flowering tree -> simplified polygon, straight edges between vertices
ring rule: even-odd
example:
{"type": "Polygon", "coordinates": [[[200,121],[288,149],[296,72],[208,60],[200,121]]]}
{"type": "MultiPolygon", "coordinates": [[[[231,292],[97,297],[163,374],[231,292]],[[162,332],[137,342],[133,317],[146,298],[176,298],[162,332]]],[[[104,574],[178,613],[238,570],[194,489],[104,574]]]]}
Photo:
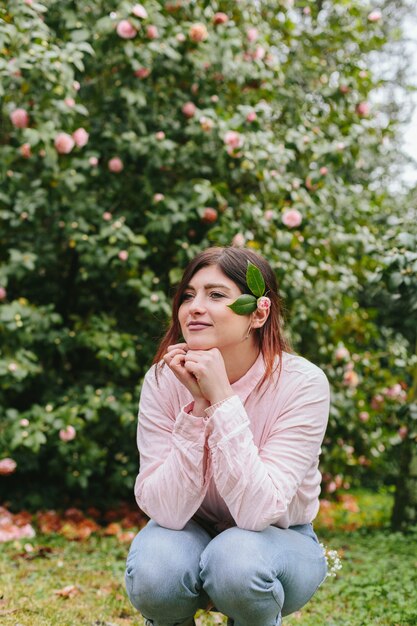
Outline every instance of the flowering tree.
{"type": "Polygon", "coordinates": [[[264,252],[276,271],[288,311],[288,328],[296,350],[325,369],[333,386],[333,403],[323,462],[326,490],[330,493],[357,480],[380,481],[382,472],[394,476],[387,452],[405,433],[397,407],[406,403],[411,355],[408,338],[389,325],[378,327],[373,302],[364,302],[364,287],[381,262],[377,244],[394,208],[391,197],[374,179],[388,171],[396,125],[395,110],[388,121],[369,100],[378,83],[369,66],[369,52],[384,48],[397,17],[388,1],[383,13],[358,1],[313,2],[149,0],[143,5],[131,2],[27,1],[9,3],[0,23],[2,143],[0,208],[5,228],[0,241],[0,377],[0,442],[6,478],[0,482],[0,494],[13,487],[15,497],[27,497],[28,476],[41,495],[44,484],[52,497],[81,490],[91,498],[129,493],[137,467],[135,447],[136,408],[141,382],[170,311],[169,298],[187,260],[209,244],[245,246],[264,252]]]}

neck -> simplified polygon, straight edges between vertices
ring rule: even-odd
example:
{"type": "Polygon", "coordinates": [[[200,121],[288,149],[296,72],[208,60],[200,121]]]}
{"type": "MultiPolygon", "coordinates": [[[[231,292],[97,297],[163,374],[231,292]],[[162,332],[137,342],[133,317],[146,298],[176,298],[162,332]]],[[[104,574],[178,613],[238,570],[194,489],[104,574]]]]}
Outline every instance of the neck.
{"type": "Polygon", "coordinates": [[[229,348],[225,347],[221,351],[225,365],[227,374],[230,384],[232,384],[244,376],[253,365],[258,357],[259,353],[259,348],[255,342],[253,337],[249,337],[247,341],[249,345],[245,342],[243,350],[241,346],[236,346],[229,348]]]}

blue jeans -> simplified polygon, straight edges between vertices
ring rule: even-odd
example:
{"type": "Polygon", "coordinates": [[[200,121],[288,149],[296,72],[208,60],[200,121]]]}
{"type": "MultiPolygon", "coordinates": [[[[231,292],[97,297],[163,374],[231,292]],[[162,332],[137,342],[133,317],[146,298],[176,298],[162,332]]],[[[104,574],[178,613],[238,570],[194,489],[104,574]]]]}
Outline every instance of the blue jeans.
{"type": "Polygon", "coordinates": [[[211,600],[216,609],[231,618],[236,626],[280,626],[281,616],[289,614],[301,608],[312,596],[326,576],[326,561],[311,524],[300,525],[285,529],[271,526],[260,532],[244,530],[234,526],[213,537],[192,519],[182,530],[173,530],[161,527],[151,520],[138,534],[133,541],[128,555],[126,573],[126,588],[131,603],[155,626],[170,626],[187,624],[198,609],[207,607],[211,600]]]}

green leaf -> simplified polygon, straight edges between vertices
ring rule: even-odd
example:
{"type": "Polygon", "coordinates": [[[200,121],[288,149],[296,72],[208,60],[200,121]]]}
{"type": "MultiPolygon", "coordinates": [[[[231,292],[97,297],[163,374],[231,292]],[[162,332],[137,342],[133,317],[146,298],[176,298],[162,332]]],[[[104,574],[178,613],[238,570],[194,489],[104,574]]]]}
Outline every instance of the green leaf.
{"type": "Polygon", "coordinates": [[[256,297],[260,297],[264,295],[265,289],[265,283],[262,275],[259,269],[255,265],[248,261],[248,266],[246,274],[246,278],[248,286],[251,291],[256,297]]]}
{"type": "Polygon", "coordinates": [[[257,300],[254,295],[246,294],[241,294],[235,302],[227,306],[233,310],[236,313],[240,315],[247,315],[251,313],[256,310],[257,306],[257,300]]]}

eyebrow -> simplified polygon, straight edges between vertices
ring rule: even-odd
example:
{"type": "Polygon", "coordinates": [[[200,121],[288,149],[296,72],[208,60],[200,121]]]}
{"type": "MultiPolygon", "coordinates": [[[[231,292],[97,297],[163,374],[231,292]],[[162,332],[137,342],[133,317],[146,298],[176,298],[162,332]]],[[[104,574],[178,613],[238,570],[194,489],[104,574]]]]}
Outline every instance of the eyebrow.
{"type": "MultiPolygon", "coordinates": [[[[205,285],[204,286],[204,287],[206,290],[214,288],[220,288],[229,292],[230,292],[230,288],[223,284],[219,283],[218,284],[214,283],[210,283],[205,285]]],[[[185,289],[188,289],[195,290],[193,286],[191,285],[187,285],[185,289]]]]}

